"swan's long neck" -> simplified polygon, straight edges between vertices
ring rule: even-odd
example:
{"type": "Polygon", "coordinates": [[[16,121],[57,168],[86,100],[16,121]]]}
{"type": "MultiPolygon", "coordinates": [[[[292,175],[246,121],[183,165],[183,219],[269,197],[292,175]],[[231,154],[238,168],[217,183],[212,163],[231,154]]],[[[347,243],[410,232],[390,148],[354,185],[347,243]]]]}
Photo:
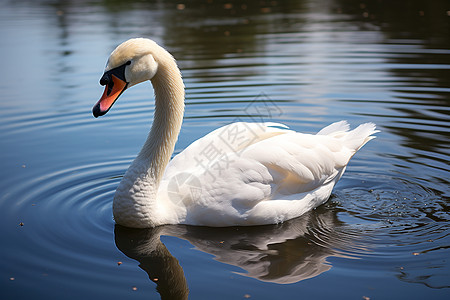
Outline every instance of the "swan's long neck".
{"type": "Polygon", "coordinates": [[[147,139],[137,159],[141,160],[148,161],[149,165],[148,173],[155,181],[156,185],[158,185],[166,167],[174,150],[175,144],[182,125],[184,109],[184,87],[179,70],[174,62],[168,66],[162,65],[152,80],[152,82],[155,92],[155,108],[153,124],[147,139]]]}
{"type": "Polygon", "coordinates": [[[184,110],[184,86],[179,69],[171,56],[167,54],[158,64],[158,71],[151,81],[155,92],[155,108],[153,125],[145,143],[137,157],[125,174],[116,191],[113,204],[113,211],[116,222],[122,225],[130,227],[146,227],[159,225],[165,221],[160,219],[162,215],[161,210],[165,206],[156,197],[160,182],[175,146],[182,123],[184,110]]]}

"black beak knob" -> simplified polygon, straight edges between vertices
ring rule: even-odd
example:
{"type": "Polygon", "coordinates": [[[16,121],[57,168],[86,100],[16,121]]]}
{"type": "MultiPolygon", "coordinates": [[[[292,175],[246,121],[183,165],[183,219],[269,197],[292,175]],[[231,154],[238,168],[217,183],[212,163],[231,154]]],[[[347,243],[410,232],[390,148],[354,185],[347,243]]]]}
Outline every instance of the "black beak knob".
{"type": "Polygon", "coordinates": [[[108,84],[110,82],[110,78],[109,74],[104,74],[100,80],[100,84],[103,86],[108,84]]]}

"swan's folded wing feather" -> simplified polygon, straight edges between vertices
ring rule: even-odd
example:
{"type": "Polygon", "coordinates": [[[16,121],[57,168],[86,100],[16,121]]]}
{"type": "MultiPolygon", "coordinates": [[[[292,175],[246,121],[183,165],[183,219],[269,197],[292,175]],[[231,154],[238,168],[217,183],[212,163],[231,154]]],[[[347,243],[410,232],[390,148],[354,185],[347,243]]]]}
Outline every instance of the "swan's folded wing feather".
{"type": "Polygon", "coordinates": [[[256,123],[236,122],[219,128],[211,132],[205,136],[195,141],[179,154],[172,159],[166,168],[164,176],[169,177],[183,169],[192,169],[200,166],[206,168],[218,158],[222,157],[226,158],[226,155],[236,153],[238,154],[251,145],[274,136],[292,132],[287,126],[277,123],[256,123]]]}
{"type": "Polygon", "coordinates": [[[250,147],[243,153],[244,157],[251,158],[266,166],[273,178],[273,182],[276,187],[272,192],[272,199],[276,199],[282,195],[288,195],[309,192],[334,179],[337,174],[348,162],[353,152],[344,146],[340,140],[328,136],[294,133],[290,133],[282,136],[277,136],[267,140],[262,141],[250,147]]]}

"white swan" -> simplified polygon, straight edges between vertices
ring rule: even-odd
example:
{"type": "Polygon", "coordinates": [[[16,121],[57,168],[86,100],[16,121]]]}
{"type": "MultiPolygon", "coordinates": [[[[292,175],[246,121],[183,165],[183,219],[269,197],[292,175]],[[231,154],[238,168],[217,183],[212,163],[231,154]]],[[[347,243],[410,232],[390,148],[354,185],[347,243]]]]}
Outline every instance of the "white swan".
{"type": "Polygon", "coordinates": [[[180,72],[174,59],[167,51],[149,39],[138,38],[128,40],[120,45],[111,53],[103,76],[99,82],[106,87],[104,93],[92,110],[95,117],[105,114],[125,89],[148,80],[152,82],[155,93],[155,108],[153,125],[144,146],[125,174],[116,191],[113,202],[113,212],[115,220],[118,224],[129,227],[145,228],[166,224],[182,224],[214,226],[257,225],[279,223],[299,216],[327,201],[334,186],[342,175],[351,157],[378,132],[373,123],[363,124],[351,131],[345,121],[337,122],[326,127],[315,135],[298,133],[290,130],[284,125],[275,123],[233,123],[220,128],[193,143],[169,162],[182,124],[184,108],[184,86],[180,72]]]}

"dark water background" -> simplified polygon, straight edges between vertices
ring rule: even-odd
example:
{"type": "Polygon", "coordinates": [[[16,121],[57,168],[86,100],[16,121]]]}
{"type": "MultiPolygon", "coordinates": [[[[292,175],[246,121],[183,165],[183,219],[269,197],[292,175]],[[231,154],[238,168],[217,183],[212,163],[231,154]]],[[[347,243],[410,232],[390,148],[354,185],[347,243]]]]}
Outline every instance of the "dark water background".
{"type": "Polygon", "coordinates": [[[1,157],[0,180],[0,299],[184,299],[227,299],[444,299],[450,296],[449,136],[450,72],[450,3],[446,1],[217,1],[102,1],[0,1],[0,141],[1,157]],[[213,229],[171,225],[150,230],[130,230],[113,225],[111,208],[112,196],[121,177],[146,138],[154,108],[151,86],[144,84],[127,91],[105,118],[93,119],[91,109],[103,91],[98,82],[110,51],[121,42],[134,36],[150,37],[166,47],[178,60],[187,87],[186,116],[176,149],[177,153],[216,127],[238,120],[283,122],[297,131],[314,132],[332,122],[345,119],[354,125],[372,120],[382,132],[355,156],[328,203],[300,218],[279,225],[244,228],[213,229]]]}

